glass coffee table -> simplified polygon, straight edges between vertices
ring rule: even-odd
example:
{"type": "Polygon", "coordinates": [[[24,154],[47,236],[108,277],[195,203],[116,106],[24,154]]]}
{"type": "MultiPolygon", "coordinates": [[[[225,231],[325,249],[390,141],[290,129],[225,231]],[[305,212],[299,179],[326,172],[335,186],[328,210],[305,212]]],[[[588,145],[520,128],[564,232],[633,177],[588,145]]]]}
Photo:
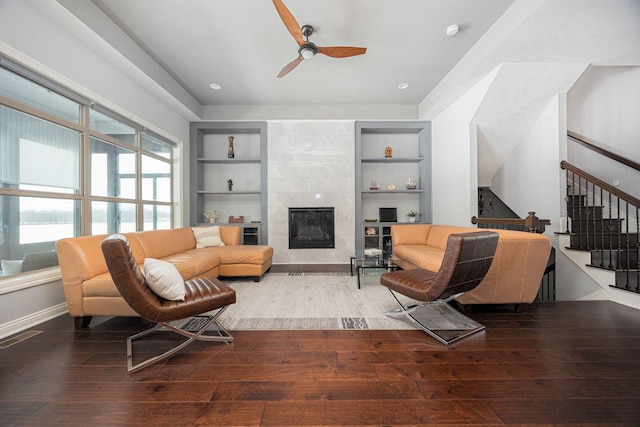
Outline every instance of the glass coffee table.
{"type": "Polygon", "coordinates": [[[362,288],[360,279],[362,270],[367,269],[385,269],[388,271],[394,271],[400,269],[400,268],[395,262],[392,256],[387,255],[383,253],[375,254],[369,254],[362,250],[357,250],[352,252],[350,259],[351,276],[354,276],[354,269],[357,276],[357,281],[358,289],[362,288]]]}

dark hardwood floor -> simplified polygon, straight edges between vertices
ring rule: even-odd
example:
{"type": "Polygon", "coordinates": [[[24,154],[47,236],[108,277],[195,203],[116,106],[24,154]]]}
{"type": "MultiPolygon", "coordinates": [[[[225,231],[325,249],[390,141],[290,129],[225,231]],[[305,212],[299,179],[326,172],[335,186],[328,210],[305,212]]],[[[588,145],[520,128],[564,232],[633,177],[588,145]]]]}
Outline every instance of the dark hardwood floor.
{"type": "Polygon", "coordinates": [[[447,348],[419,331],[233,331],[234,344],[196,343],[167,361],[134,374],[126,374],[125,337],[144,328],[138,319],[114,318],[83,332],[74,332],[72,319],[66,315],[38,326],[43,333],[0,351],[0,426],[125,426],[294,425],[524,425],[640,425],[640,312],[609,302],[554,302],[533,306],[527,314],[484,310],[470,315],[486,326],[486,331],[447,348]]]}

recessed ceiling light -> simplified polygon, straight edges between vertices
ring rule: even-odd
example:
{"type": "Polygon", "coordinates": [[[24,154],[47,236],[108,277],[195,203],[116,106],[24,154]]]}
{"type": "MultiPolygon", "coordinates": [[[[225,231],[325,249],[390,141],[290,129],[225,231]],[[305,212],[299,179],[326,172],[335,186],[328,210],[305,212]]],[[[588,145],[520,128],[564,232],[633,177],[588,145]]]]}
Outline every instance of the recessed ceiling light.
{"type": "Polygon", "coordinates": [[[211,89],[217,90],[221,90],[222,88],[223,87],[219,84],[215,83],[212,83],[209,85],[211,89]]]}
{"type": "Polygon", "coordinates": [[[407,89],[410,85],[410,84],[406,82],[401,82],[403,83],[399,83],[397,87],[401,90],[407,89]]]}
{"type": "Polygon", "coordinates": [[[453,24],[448,27],[447,26],[446,32],[447,36],[451,37],[456,35],[459,31],[459,27],[457,24],[453,24]]]}

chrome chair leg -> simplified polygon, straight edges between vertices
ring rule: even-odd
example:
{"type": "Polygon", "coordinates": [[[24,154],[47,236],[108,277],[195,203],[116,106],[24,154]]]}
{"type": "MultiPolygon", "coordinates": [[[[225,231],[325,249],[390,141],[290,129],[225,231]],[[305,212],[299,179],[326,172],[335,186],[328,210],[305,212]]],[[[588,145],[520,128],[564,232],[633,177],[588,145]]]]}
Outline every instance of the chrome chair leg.
{"type": "Polygon", "coordinates": [[[151,328],[127,338],[127,369],[128,373],[133,373],[169,357],[196,340],[205,341],[220,341],[230,343],[234,341],[233,336],[221,325],[217,321],[218,317],[229,307],[225,306],[216,311],[214,314],[206,316],[195,316],[192,318],[201,318],[206,319],[203,325],[194,332],[177,327],[168,322],[161,322],[151,328]],[[143,337],[152,333],[161,331],[163,329],[170,331],[188,338],[176,346],[159,355],[148,358],[143,361],[136,364],[133,363],[133,342],[143,337]],[[204,333],[213,326],[215,326],[216,335],[207,335],[204,333]]]}
{"type": "Polygon", "coordinates": [[[390,317],[396,317],[405,316],[411,322],[416,324],[426,333],[434,338],[442,344],[449,345],[461,339],[481,331],[485,329],[485,327],[459,312],[447,303],[460,295],[459,293],[446,299],[418,304],[405,307],[391,288],[389,290],[399,305],[398,309],[383,313],[390,317]]]}

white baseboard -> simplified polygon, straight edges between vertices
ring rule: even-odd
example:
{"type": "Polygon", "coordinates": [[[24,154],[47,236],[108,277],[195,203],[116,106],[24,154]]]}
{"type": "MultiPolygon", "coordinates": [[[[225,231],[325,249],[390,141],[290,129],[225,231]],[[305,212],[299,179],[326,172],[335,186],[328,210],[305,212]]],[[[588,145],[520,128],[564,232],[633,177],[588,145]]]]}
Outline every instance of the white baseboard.
{"type": "Polygon", "coordinates": [[[27,329],[31,328],[47,321],[68,313],[68,307],[66,302],[31,314],[23,317],[0,325],[0,339],[13,335],[27,329]]]}

